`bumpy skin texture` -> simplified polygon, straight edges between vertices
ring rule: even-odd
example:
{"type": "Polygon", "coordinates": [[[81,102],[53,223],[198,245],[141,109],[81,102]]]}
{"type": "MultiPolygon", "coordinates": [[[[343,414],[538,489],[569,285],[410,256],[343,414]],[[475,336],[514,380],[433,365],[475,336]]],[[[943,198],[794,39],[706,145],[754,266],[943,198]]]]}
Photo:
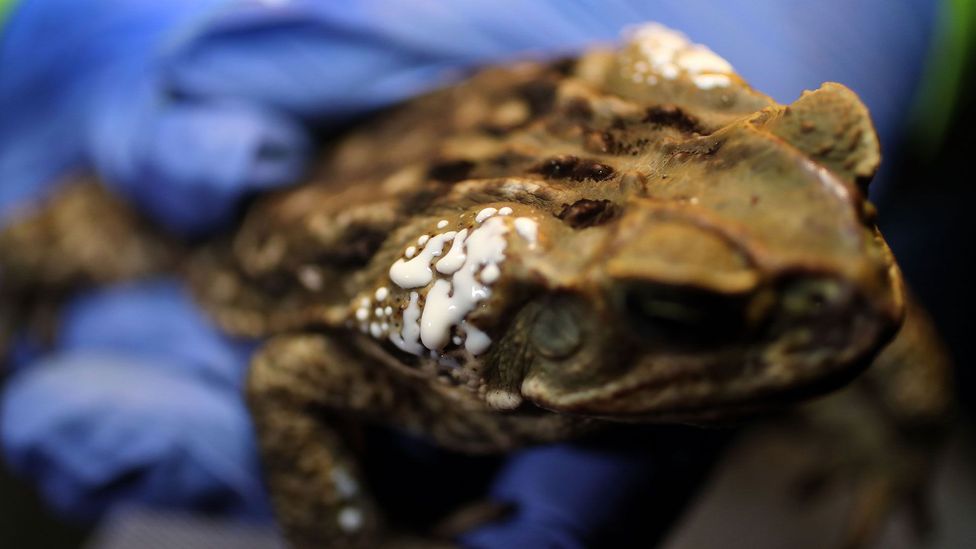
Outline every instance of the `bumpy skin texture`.
{"type": "Polygon", "coordinates": [[[725,419],[833,386],[855,375],[896,330],[902,314],[902,290],[897,268],[875,227],[861,187],[879,164],[877,141],[863,104],[845,87],[829,83],[787,107],[777,105],[730,73],[726,86],[702,88],[686,73],[650,84],[640,38],[619,52],[594,51],[575,61],[488,69],[460,84],[417,99],[382,114],[341,140],[308,184],[264,199],[252,208],[230,246],[216,246],[197,261],[194,273],[203,302],[229,330],[261,336],[279,334],[254,365],[249,391],[278,512],[292,540],[303,547],[342,540],[367,545],[374,542],[380,520],[363,492],[344,492],[330,475],[331,462],[348,472],[355,466],[337,435],[309,411],[392,423],[463,451],[489,451],[558,438],[593,427],[596,418],[630,421],[725,419]],[[425,316],[437,282],[406,288],[391,281],[391,265],[420,253],[422,238],[484,226],[474,218],[487,208],[511,208],[511,215],[494,217],[505,234],[504,260],[489,293],[450,333],[458,340],[408,353],[390,338],[408,339],[412,291],[425,316]],[[492,345],[478,356],[461,344],[473,326],[489,335],[492,345]],[[513,219],[529,219],[538,232],[535,239],[520,238],[513,219]],[[353,529],[341,515],[362,517],[353,529]]]}
{"type": "MultiPolygon", "coordinates": [[[[905,297],[897,267],[875,225],[863,190],[879,162],[878,143],[865,108],[849,89],[830,83],[784,107],[751,88],[721,60],[664,29],[648,26],[619,51],[594,50],[575,60],[489,68],[462,82],[379,114],[341,139],[325,156],[316,176],[299,187],[259,198],[236,231],[203,247],[185,268],[203,306],[231,333],[270,338],[253,363],[248,392],[276,510],[289,539],[298,547],[374,546],[388,534],[358,472],[355,455],[338,426],[365,421],[392,424],[463,452],[486,452],[570,437],[611,421],[702,421],[730,419],[836,387],[858,374],[900,327],[905,297]],[[465,255],[455,267],[444,265],[454,244],[465,255]]],[[[931,398],[942,403],[944,385],[935,384],[931,398]]]]}
{"type": "Polygon", "coordinates": [[[177,246],[154,229],[119,199],[111,195],[92,177],[75,176],[43,207],[19,213],[0,233],[0,361],[7,352],[7,340],[18,327],[29,326],[38,334],[52,334],[57,304],[74,289],[126,280],[155,273],[172,267],[178,255],[177,246]]]}

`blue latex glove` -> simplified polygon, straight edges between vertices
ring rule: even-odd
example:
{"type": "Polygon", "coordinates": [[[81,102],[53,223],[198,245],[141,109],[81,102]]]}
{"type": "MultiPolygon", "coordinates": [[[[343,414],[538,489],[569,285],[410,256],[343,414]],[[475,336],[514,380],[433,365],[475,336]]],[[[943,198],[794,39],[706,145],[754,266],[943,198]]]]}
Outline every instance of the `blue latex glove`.
{"type": "Polygon", "coordinates": [[[354,3],[202,0],[23,0],[8,18],[0,47],[0,214],[42,192],[68,168],[95,166],[108,182],[160,221],[183,231],[202,231],[227,220],[241,195],[295,179],[310,152],[304,126],[342,118],[405,97],[436,83],[447,70],[526,52],[567,52],[596,40],[613,40],[626,25],[652,18],[679,29],[725,56],[754,85],[784,103],[826,80],[842,81],[859,93],[873,112],[887,151],[905,115],[929,40],[935,4],[929,0],[793,3],[763,0],[732,6],[705,0],[667,0],[645,5],[621,1],[525,2],[514,0],[472,0],[461,6],[430,1],[367,0],[354,3]]]}
{"type": "MultiPolygon", "coordinates": [[[[206,231],[226,221],[243,195],[293,180],[303,169],[310,150],[308,131],[429,88],[453,69],[528,51],[564,53],[593,41],[614,39],[626,24],[653,19],[682,30],[727,58],[756,87],[785,102],[825,80],[838,80],[854,88],[872,109],[885,145],[890,145],[907,107],[929,37],[934,7],[925,0],[798,3],[764,0],[733,6],[701,0],[670,0],[653,3],[480,0],[459,4],[369,0],[355,3],[92,0],[26,0],[11,14],[0,40],[0,220],[17,205],[44,194],[67,168],[94,168],[116,189],[164,225],[186,233],[206,231]]],[[[75,515],[89,515],[121,500],[200,507],[211,501],[244,514],[260,514],[264,503],[254,486],[254,446],[237,393],[245,355],[204,323],[176,286],[159,283],[97,293],[74,304],[66,318],[66,332],[56,353],[18,372],[3,395],[2,437],[9,463],[36,479],[52,502],[75,515]]],[[[470,536],[470,543],[488,548],[531,536],[542,546],[578,545],[607,515],[592,511],[624,500],[634,469],[630,458],[562,449],[530,451],[502,475],[496,495],[519,503],[519,517],[470,536]],[[573,486],[580,491],[560,492],[555,486],[573,486]],[[524,479],[553,479],[538,486],[524,479]]]]}
{"type": "Polygon", "coordinates": [[[268,516],[266,499],[259,479],[255,447],[240,391],[252,343],[230,339],[218,332],[192,303],[189,295],[174,281],[156,280],[110,288],[77,298],[64,308],[64,330],[59,335],[59,350],[14,374],[5,388],[1,414],[4,451],[10,467],[35,479],[44,497],[66,515],[82,519],[93,519],[120,502],[192,508],[247,517],[268,516]]]}

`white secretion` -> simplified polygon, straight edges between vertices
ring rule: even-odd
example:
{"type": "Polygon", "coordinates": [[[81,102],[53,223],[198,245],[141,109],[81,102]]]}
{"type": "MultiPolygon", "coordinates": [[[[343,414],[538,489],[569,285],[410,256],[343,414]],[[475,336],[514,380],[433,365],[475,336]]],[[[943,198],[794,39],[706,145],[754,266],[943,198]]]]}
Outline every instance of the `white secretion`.
{"type": "Polygon", "coordinates": [[[500,274],[500,270],[497,264],[489,264],[482,269],[480,273],[480,277],[481,281],[487,284],[490,284],[494,282],[499,278],[500,274]]]}
{"type": "Polygon", "coordinates": [[[337,519],[338,524],[341,530],[348,533],[352,533],[361,529],[364,523],[364,519],[362,511],[355,507],[344,507],[339,512],[337,519]]]}
{"type": "Polygon", "coordinates": [[[466,258],[464,242],[467,237],[468,229],[464,229],[457,233],[447,254],[436,263],[435,267],[438,272],[449,275],[452,274],[462,267],[466,258]]]}
{"type": "Polygon", "coordinates": [[[491,343],[491,340],[487,334],[468,323],[465,323],[466,336],[465,343],[465,349],[474,355],[478,355],[487,350],[491,343]]]}
{"type": "Polygon", "coordinates": [[[330,477],[337,493],[344,498],[350,498],[356,495],[359,490],[359,486],[357,482],[347,470],[339,465],[331,469],[330,473],[330,477]]]}
{"type": "Polygon", "coordinates": [[[462,319],[466,312],[455,306],[451,297],[452,283],[445,279],[438,279],[428,293],[421,319],[421,340],[424,346],[431,350],[437,350],[444,347],[450,334],[451,327],[462,319]]]}
{"type": "Polygon", "coordinates": [[[475,221],[478,223],[482,223],[487,219],[495,215],[499,211],[495,208],[491,207],[488,207],[483,209],[476,214],[475,221]]]}
{"type": "MultiPolygon", "coordinates": [[[[398,259],[390,269],[389,273],[390,279],[399,286],[406,289],[423,287],[430,283],[433,278],[433,273],[431,269],[431,263],[434,257],[442,255],[445,242],[454,239],[457,233],[453,230],[430,238],[422,251],[415,256],[407,255],[408,261],[398,259]]],[[[411,246],[408,251],[414,247],[411,246]]]]}
{"type": "Polygon", "coordinates": [[[630,30],[630,40],[635,45],[640,58],[631,63],[623,76],[631,78],[635,82],[644,81],[652,85],[657,84],[659,76],[672,81],[683,73],[689,77],[694,85],[701,89],[727,87],[732,84],[733,67],[724,59],[703,45],[692,43],[684,34],[656,23],[649,23],[630,30]]]}
{"type": "Polygon", "coordinates": [[[481,226],[471,231],[464,243],[466,255],[463,265],[454,273],[450,282],[444,279],[437,280],[428,294],[421,319],[421,340],[428,349],[441,350],[450,338],[452,328],[460,324],[475,307],[477,303],[486,299],[490,294],[490,289],[475,276],[487,265],[497,265],[504,260],[504,250],[507,243],[505,237],[508,229],[503,219],[498,217],[487,217],[481,226]]]}
{"type": "Polygon", "coordinates": [[[734,72],[730,63],[710,50],[706,46],[698,44],[693,44],[677,52],[675,58],[676,64],[688,72],[694,74],[728,74],[734,72]]]}
{"type": "MultiPolygon", "coordinates": [[[[455,360],[440,353],[448,345],[462,346],[472,355],[482,354],[490,347],[491,339],[487,334],[468,322],[467,318],[479,304],[491,295],[490,286],[500,279],[507,245],[507,235],[511,228],[533,248],[538,239],[538,224],[528,217],[505,218],[515,213],[512,207],[499,208],[485,207],[475,215],[475,226],[433,235],[423,235],[416,240],[424,249],[408,248],[404,258],[397,259],[389,270],[389,278],[397,287],[407,290],[429,287],[421,305],[421,297],[417,291],[410,291],[408,304],[401,311],[399,329],[394,317],[395,309],[385,302],[391,295],[386,287],[378,288],[373,295],[376,299],[375,309],[370,299],[365,297],[355,314],[361,328],[376,337],[386,337],[400,350],[419,356],[429,355],[443,366],[457,364],[455,360]],[[375,317],[370,319],[371,308],[375,317]]],[[[445,218],[437,223],[438,230],[446,228],[450,223],[445,218]]]]}
{"type": "Polygon", "coordinates": [[[702,74],[693,76],[692,79],[696,86],[702,89],[710,89],[718,87],[726,87],[731,84],[731,80],[727,75],[715,74],[702,74]]]}
{"type": "Polygon", "coordinates": [[[538,231],[538,224],[533,219],[525,217],[519,217],[514,220],[515,231],[529,243],[530,248],[534,247],[537,241],[538,231]]]}
{"type": "Polygon", "coordinates": [[[403,325],[400,333],[391,333],[389,336],[390,341],[397,347],[405,352],[417,355],[420,355],[424,349],[423,345],[419,342],[420,332],[419,320],[421,313],[418,303],[419,299],[419,294],[415,291],[410,293],[410,298],[408,306],[403,312],[402,321],[403,325]]]}

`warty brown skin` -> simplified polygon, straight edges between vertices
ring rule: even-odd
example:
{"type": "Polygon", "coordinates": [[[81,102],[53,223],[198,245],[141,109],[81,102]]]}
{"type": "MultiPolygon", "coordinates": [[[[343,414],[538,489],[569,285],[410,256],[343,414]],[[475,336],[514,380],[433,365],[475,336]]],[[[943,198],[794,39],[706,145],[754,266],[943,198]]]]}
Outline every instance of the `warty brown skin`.
{"type": "MultiPolygon", "coordinates": [[[[516,64],[483,70],[469,79],[378,114],[334,144],[309,182],[262,197],[250,207],[240,227],[198,249],[182,268],[204,307],[227,332],[268,339],[253,363],[247,392],[277,513],[289,539],[298,547],[369,547],[388,539],[375,503],[365,489],[354,454],[335,425],[350,421],[391,424],[460,451],[488,452],[568,438],[610,421],[700,422],[735,418],[835,388],[856,376],[897,331],[904,312],[904,292],[898,269],[876,227],[864,190],[879,161],[878,142],[866,110],[851,90],[831,82],[783,107],[729,73],[729,86],[702,89],[686,74],[652,85],[634,80],[640,53],[633,42],[617,52],[594,50],[573,61],[516,64]],[[389,287],[391,333],[403,331],[410,291],[390,282],[390,267],[419,236],[436,234],[439,220],[450,219],[450,229],[475,228],[477,213],[487,207],[513,209],[504,226],[513,234],[512,218],[530,218],[539,229],[536,244],[508,235],[500,277],[465,320],[491,337],[489,350],[476,355],[451,342],[433,356],[404,353],[388,340],[361,333],[354,319],[357,299],[389,287]]],[[[0,260],[5,270],[26,262],[26,243],[51,241],[50,221],[37,229],[0,233],[0,260]]],[[[59,266],[83,280],[95,268],[65,251],[59,266]]],[[[423,307],[430,285],[415,290],[423,307]]]]}

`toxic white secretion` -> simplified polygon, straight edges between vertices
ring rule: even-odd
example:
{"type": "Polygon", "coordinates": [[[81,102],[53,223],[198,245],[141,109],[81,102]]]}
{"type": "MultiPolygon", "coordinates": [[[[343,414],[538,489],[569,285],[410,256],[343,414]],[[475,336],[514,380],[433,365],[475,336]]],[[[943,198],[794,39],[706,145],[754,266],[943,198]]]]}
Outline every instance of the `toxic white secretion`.
{"type": "Polygon", "coordinates": [[[728,62],[705,46],[692,43],[684,34],[656,23],[648,23],[631,29],[627,32],[631,42],[636,48],[636,56],[631,56],[622,70],[622,76],[629,78],[638,83],[643,82],[649,85],[656,85],[663,80],[674,80],[684,73],[699,89],[725,88],[731,85],[734,70],[728,62]]]}
{"type": "MultiPolygon", "coordinates": [[[[476,214],[473,226],[431,235],[423,234],[415,241],[423,248],[408,247],[389,269],[389,279],[399,288],[410,291],[408,304],[403,308],[394,309],[387,301],[392,295],[385,286],[374,291],[375,303],[368,297],[362,298],[353,314],[361,330],[377,338],[386,338],[403,351],[417,355],[429,354],[434,358],[450,344],[462,346],[473,355],[484,353],[492,344],[489,336],[467,321],[468,314],[491,295],[490,286],[500,278],[509,234],[512,229],[533,248],[536,244],[538,229],[536,221],[526,217],[507,219],[514,211],[509,207],[496,208],[486,207],[476,214]],[[419,290],[429,287],[422,308],[419,290]],[[394,316],[401,316],[400,330],[394,329],[394,316]]],[[[445,229],[450,222],[440,219],[436,229],[445,229]]]]}

